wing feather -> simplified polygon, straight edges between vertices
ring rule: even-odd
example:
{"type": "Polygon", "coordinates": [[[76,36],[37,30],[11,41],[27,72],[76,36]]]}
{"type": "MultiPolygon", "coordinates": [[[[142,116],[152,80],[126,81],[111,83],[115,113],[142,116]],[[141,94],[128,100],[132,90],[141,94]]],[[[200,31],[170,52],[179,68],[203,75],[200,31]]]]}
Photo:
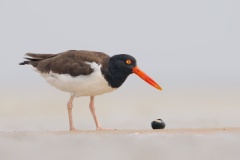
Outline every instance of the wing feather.
{"type": "Polygon", "coordinates": [[[25,58],[29,61],[25,61],[19,64],[30,64],[38,70],[43,73],[48,73],[51,71],[55,73],[62,74],[69,74],[72,76],[87,75],[92,73],[93,71],[89,64],[85,63],[88,62],[94,62],[98,64],[102,64],[109,59],[109,56],[104,53],[100,52],[88,51],[79,50],[81,51],[74,50],[70,50],[62,53],[56,54],[41,54],[27,53],[26,55],[30,57],[25,58]]]}

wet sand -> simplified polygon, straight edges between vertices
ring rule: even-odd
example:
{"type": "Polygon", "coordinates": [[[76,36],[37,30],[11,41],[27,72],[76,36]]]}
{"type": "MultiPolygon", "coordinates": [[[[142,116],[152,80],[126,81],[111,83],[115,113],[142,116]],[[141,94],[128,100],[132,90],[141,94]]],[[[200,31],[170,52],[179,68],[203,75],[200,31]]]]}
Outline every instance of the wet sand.
{"type": "MultiPolygon", "coordinates": [[[[106,130],[100,131],[90,130],[86,130],[70,132],[70,133],[81,134],[81,133],[92,134],[113,134],[111,135],[118,134],[204,134],[229,133],[240,133],[240,128],[205,128],[193,129],[189,129],[185,128],[187,129],[165,129],[147,130],[106,130]]],[[[68,134],[69,132],[67,131],[59,131],[53,132],[51,133],[55,134],[68,134]]]]}
{"type": "Polygon", "coordinates": [[[158,159],[199,160],[205,159],[210,160],[214,159],[221,160],[240,160],[240,154],[239,150],[240,146],[240,128],[221,128],[189,129],[175,129],[153,130],[122,130],[100,131],[89,130],[77,131],[72,132],[68,131],[0,131],[0,159],[11,160],[31,160],[54,159],[62,160],[69,159],[73,160],[78,159],[88,159],[104,160],[108,159],[121,160],[131,160],[135,159],[139,160],[154,159],[158,159]]]}
{"type": "Polygon", "coordinates": [[[67,131],[18,131],[12,132],[0,131],[0,135],[4,135],[21,134],[37,134],[54,135],[58,135],[77,134],[86,134],[113,135],[119,135],[138,134],[170,134],[189,134],[196,135],[201,134],[205,135],[212,134],[217,134],[221,133],[222,134],[233,133],[240,134],[240,128],[200,128],[192,129],[187,128],[183,129],[165,129],[145,130],[103,130],[99,131],[93,130],[87,130],[67,131]]]}

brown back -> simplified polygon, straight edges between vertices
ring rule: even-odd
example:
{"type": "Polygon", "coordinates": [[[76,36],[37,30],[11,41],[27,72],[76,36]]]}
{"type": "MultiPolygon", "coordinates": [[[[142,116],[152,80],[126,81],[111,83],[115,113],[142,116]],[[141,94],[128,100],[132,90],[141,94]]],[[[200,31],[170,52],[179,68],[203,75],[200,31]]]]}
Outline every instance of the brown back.
{"type": "Polygon", "coordinates": [[[30,61],[26,61],[20,64],[30,64],[38,70],[43,73],[48,73],[51,71],[55,73],[62,74],[69,74],[72,76],[87,75],[92,73],[93,71],[88,64],[84,62],[94,62],[98,64],[107,65],[107,63],[110,57],[104,53],[100,52],[89,51],[79,50],[80,51],[75,50],[71,50],[62,53],[56,54],[40,54],[26,53],[28,54],[25,54],[31,58],[25,58],[30,61]]]}

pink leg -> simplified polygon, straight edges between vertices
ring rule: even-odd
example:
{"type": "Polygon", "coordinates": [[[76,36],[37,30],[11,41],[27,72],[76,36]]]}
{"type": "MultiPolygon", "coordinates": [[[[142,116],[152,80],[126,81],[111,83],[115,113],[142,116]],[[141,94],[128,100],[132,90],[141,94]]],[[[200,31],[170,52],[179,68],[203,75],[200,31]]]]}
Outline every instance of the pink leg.
{"type": "Polygon", "coordinates": [[[72,116],[72,112],[73,104],[74,96],[71,96],[67,104],[68,112],[69,119],[70,131],[74,131],[77,129],[74,128],[72,116]]]}
{"type": "Polygon", "coordinates": [[[94,96],[91,96],[90,99],[90,105],[89,105],[91,113],[92,113],[95,123],[96,127],[96,130],[103,130],[97,118],[95,111],[94,100],[94,96]]]}

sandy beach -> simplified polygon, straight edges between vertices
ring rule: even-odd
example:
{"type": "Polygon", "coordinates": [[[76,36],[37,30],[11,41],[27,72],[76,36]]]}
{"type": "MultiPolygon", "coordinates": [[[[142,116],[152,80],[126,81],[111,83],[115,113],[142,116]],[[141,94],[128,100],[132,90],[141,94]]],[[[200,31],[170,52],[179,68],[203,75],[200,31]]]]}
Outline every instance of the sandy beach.
{"type": "Polygon", "coordinates": [[[98,111],[103,127],[110,128],[116,128],[119,130],[101,131],[95,131],[94,123],[88,107],[88,98],[82,98],[75,101],[74,116],[75,127],[80,131],[68,132],[69,128],[65,104],[66,100],[65,94],[59,95],[55,98],[51,95],[53,91],[49,89],[46,95],[42,95],[43,91],[37,96],[29,96],[18,94],[14,101],[10,101],[10,95],[3,96],[4,101],[0,101],[1,114],[0,143],[0,160],[43,160],[47,159],[68,160],[106,160],[110,159],[117,160],[155,160],[159,159],[168,160],[226,160],[240,160],[240,153],[239,102],[239,97],[235,93],[232,99],[225,99],[222,97],[205,101],[199,101],[196,97],[190,96],[182,97],[179,101],[173,96],[160,99],[152,93],[151,97],[144,97],[149,101],[138,101],[136,97],[143,98],[143,96],[135,94],[132,99],[125,101],[118,100],[126,98],[122,95],[106,95],[98,99],[98,111]],[[151,130],[151,121],[158,118],[162,118],[166,124],[166,128],[162,130],[151,130]],[[224,100],[224,103],[212,105],[210,102],[217,102],[218,99],[224,100]],[[158,101],[163,100],[160,104],[158,101]]]}
{"type": "Polygon", "coordinates": [[[0,155],[1,159],[10,160],[18,159],[22,160],[35,159],[33,160],[52,159],[56,159],[60,160],[69,159],[114,159],[118,160],[127,159],[127,160],[134,159],[142,160],[147,159],[213,159],[223,160],[225,159],[232,160],[236,160],[240,158],[240,154],[239,150],[240,144],[240,128],[206,128],[204,129],[175,129],[153,130],[121,130],[101,131],[87,130],[70,132],[68,131],[12,131],[10,132],[0,131],[0,155]]]}
{"type": "Polygon", "coordinates": [[[103,130],[99,131],[93,130],[87,130],[67,131],[20,131],[16,131],[8,132],[0,131],[0,135],[4,135],[23,134],[36,134],[55,135],[60,135],[77,134],[82,135],[86,134],[105,135],[123,135],[140,134],[144,135],[157,134],[170,134],[182,134],[201,135],[220,134],[240,134],[240,128],[202,128],[192,129],[186,128],[184,129],[159,129],[151,130],[147,129],[143,130],[119,130],[115,129],[111,130],[103,130]]]}
{"type": "MultiPolygon", "coordinates": [[[[204,101],[195,105],[195,101],[187,101],[190,96],[186,96],[183,103],[184,96],[180,101],[176,101],[164,99],[165,103],[157,105],[157,97],[148,97],[149,101],[138,101],[134,98],[127,100],[127,106],[124,101],[114,99],[117,95],[103,97],[98,99],[98,113],[101,119],[103,126],[107,128],[116,128],[119,130],[101,131],[94,131],[95,126],[88,108],[88,98],[82,98],[76,101],[74,111],[74,115],[75,127],[82,130],[73,132],[69,132],[65,104],[65,95],[63,94],[56,98],[51,97],[52,91],[43,96],[41,91],[39,97],[28,99],[19,93],[16,97],[14,101],[8,101],[10,96],[1,97],[6,101],[1,101],[1,111],[0,115],[1,119],[0,138],[0,160],[36,160],[51,159],[64,160],[69,159],[73,160],[77,159],[86,160],[106,160],[110,159],[119,160],[154,160],[158,159],[171,160],[214,160],[240,160],[240,154],[239,150],[240,144],[239,109],[237,93],[233,99],[224,99],[226,102],[221,105],[209,105],[204,101]],[[161,130],[152,130],[150,125],[152,120],[157,118],[162,118],[167,125],[165,129],[161,130]],[[151,106],[146,104],[151,101],[151,106]]],[[[217,101],[217,99],[211,99],[211,101],[217,101]]]]}

